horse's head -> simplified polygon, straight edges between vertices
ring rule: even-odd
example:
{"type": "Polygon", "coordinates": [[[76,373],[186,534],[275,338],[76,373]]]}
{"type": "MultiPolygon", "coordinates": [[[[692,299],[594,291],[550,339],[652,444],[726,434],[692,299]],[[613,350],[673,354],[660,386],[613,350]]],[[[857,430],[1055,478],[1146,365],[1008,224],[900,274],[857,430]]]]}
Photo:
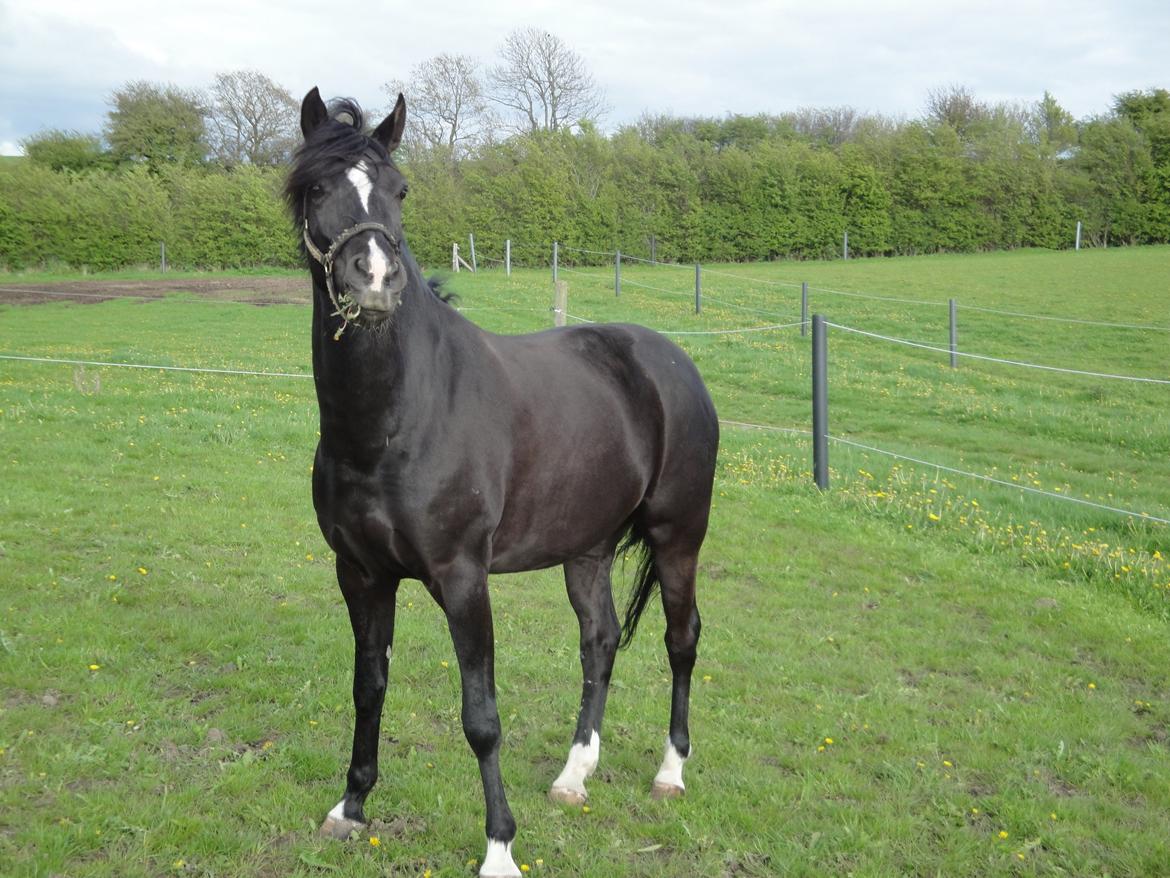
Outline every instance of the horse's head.
{"type": "Polygon", "coordinates": [[[399,305],[408,280],[402,223],[402,202],[407,192],[406,180],[389,157],[401,141],[406,115],[405,100],[400,94],[392,112],[367,136],[363,131],[362,112],[355,102],[344,100],[335,102],[330,113],[316,87],[303,98],[300,122],[305,141],[296,153],[286,187],[286,197],[302,235],[306,253],[321,265],[332,305],[345,321],[375,324],[387,319],[399,305]]]}

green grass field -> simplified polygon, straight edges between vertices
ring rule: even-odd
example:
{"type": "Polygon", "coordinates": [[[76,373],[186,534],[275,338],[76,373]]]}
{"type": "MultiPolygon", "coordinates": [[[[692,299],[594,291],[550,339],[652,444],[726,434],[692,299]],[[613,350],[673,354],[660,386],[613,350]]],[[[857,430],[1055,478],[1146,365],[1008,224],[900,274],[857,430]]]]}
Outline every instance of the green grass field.
{"type": "MultiPolygon", "coordinates": [[[[807,436],[726,425],[700,588],[704,627],[692,707],[693,751],[685,800],[659,804],[647,795],[667,725],[669,672],[656,613],[618,660],[589,811],[557,808],[544,797],[567,752],[579,693],[576,626],[557,570],[493,579],[505,781],[520,829],[514,852],[534,875],[1160,875],[1170,870],[1170,526],[1014,490],[834,443],[830,492],[813,488],[807,436]]],[[[474,876],[484,847],[478,773],[460,730],[457,669],[442,615],[417,583],[404,583],[383,730],[382,777],[368,803],[370,834],[346,845],[317,839],[315,827],[342,792],[351,728],[351,633],[308,495],[317,416],[310,380],[0,361],[0,874],[51,876],[474,876]]],[[[801,280],[811,283],[813,308],[840,325],[946,346],[946,298],[959,300],[959,348],[979,354],[1088,371],[1167,379],[1167,332],[1008,317],[973,307],[1118,323],[1170,326],[1170,248],[708,267],[703,315],[693,315],[693,268],[623,266],[623,297],[614,299],[611,267],[568,271],[570,314],[691,333],[796,321],[801,280]],[[843,292],[935,302],[929,305],[845,296],[843,292]]],[[[830,432],[843,439],[1081,499],[1170,519],[1170,388],[965,360],[953,371],[944,355],[830,330],[830,432]]],[[[213,303],[180,293],[164,301],[0,307],[0,354],[309,374],[307,308],[213,303]]],[[[723,419],[808,430],[809,342],[793,327],[771,332],[675,337],[698,361],[723,419]]],[[[531,331],[550,324],[548,271],[452,277],[467,317],[496,332],[531,331]]]]}

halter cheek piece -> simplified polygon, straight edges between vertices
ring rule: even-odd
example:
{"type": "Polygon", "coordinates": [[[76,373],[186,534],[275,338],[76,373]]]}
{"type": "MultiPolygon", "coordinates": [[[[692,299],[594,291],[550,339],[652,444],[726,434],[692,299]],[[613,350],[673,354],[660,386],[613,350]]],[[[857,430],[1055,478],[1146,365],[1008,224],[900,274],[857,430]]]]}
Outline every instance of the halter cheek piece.
{"type": "Polygon", "coordinates": [[[323,268],[326,281],[326,287],[331,303],[335,309],[330,316],[338,316],[342,318],[342,325],[334,334],[334,340],[338,341],[350,323],[356,321],[361,311],[361,307],[347,291],[338,297],[334,288],[333,273],[334,260],[344,245],[358,234],[367,231],[381,232],[388,240],[395,251],[399,250],[399,242],[395,235],[384,225],[374,222],[363,222],[347,228],[331,241],[327,250],[323,253],[312,241],[310,234],[306,199],[304,215],[303,238],[307,251],[323,268]]]}

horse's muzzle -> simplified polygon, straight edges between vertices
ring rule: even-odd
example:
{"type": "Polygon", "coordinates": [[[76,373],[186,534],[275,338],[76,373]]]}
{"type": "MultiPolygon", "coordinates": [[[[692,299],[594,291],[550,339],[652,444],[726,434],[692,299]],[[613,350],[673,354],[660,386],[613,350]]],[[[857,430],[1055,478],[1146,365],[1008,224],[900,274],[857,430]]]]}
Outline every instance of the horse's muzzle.
{"type": "Polygon", "coordinates": [[[408,274],[406,267],[396,250],[388,250],[383,242],[372,236],[365,247],[360,249],[344,264],[344,268],[337,279],[341,290],[360,306],[362,315],[374,320],[390,315],[401,302],[401,294],[407,284],[408,274]]]}

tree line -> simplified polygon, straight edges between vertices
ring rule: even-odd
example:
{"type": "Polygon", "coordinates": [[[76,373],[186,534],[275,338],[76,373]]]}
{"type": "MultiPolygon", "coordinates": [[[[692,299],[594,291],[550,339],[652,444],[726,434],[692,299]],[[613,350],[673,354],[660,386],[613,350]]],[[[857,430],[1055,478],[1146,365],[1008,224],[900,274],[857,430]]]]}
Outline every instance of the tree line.
{"type": "MultiPolygon", "coordinates": [[[[1078,220],[1088,245],[1170,242],[1170,92],[1160,88],[1123,93],[1098,115],[1076,120],[1048,93],[1032,105],[984,103],[963,86],[931,91],[919,119],[893,119],[841,107],[723,118],[688,118],[649,114],[606,135],[597,127],[606,112],[605,98],[582,58],[551,33],[524,28],[509,35],[492,66],[467,56],[438,55],[384,86],[387,100],[404,91],[408,101],[408,135],[397,158],[411,182],[405,220],[413,250],[424,264],[440,267],[450,259],[450,245],[474,232],[478,251],[499,257],[508,238],[517,262],[547,262],[553,239],[588,249],[647,255],[652,243],[660,260],[725,261],[828,257],[838,253],[846,231],[854,255],[883,255],[1071,245],[1078,220]]],[[[16,268],[53,263],[102,269],[152,262],[163,239],[172,265],[195,267],[290,266],[298,262],[296,240],[278,198],[284,167],[297,141],[298,100],[260,72],[220,73],[207,91],[193,92],[155,83],[131,82],[113,94],[102,133],[44,131],[25,142],[26,158],[0,162],[0,265],[16,268]]]]}

